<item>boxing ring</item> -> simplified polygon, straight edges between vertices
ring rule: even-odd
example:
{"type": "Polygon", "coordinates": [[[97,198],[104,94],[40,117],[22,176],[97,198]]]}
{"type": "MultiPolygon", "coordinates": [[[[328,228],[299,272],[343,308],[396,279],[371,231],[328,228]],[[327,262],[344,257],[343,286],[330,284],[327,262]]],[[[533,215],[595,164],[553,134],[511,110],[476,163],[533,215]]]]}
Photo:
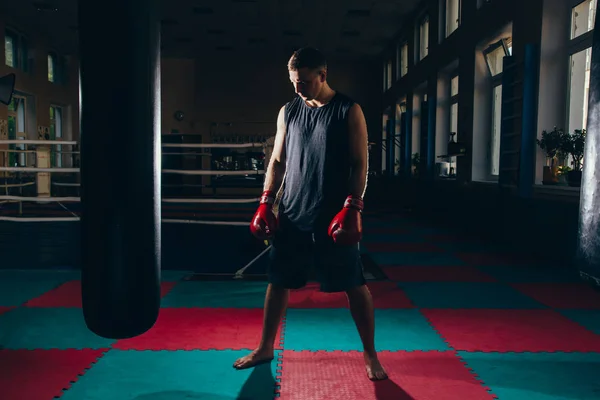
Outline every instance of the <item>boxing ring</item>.
{"type": "MultiPolygon", "coordinates": [[[[162,169],[163,184],[161,201],[162,245],[162,269],[187,270],[203,276],[231,276],[242,279],[246,273],[264,275],[263,257],[268,250],[269,243],[256,240],[249,232],[249,222],[257,206],[264,176],[264,158],[266,143],[163,143],[161,143],[163,166],[173,164],[168,161],[178,157],[189,159],[209,159],[211,167],[216,166],[221,169],[162,169]],[[251,154],[250,169],[223,169],[232,167],[212,158],[214,151],[233,153],[243,158],[245,153],[251,154]],[[227,187],[228,195],[216,193],[223,187],[227,187]],[[179,183],[172,183],[171,177],[179,177],[179,183]]],[[[0,140],[0,146],[8,145],[0,151],[4,162],[0,169],[4,176],[0,181],[0,221],[11,223],[11,228],[24,231],[54,229],[62,230],[69,240],[76,240],[82,213],[78,141],[28,140],[0,140]],[[17,165],[7,165],[10,159],[17,165]]]]}

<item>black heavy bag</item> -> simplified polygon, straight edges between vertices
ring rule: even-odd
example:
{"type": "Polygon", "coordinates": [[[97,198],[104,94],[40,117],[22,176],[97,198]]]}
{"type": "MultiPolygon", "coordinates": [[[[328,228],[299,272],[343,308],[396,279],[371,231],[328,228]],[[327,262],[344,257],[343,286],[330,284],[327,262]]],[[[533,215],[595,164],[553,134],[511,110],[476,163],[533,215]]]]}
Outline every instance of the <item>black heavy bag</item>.
{"type": "Polygon", "coordinates": [[[600,18],[596,18],[593,34],[593,40],[589,89],[588,114],[586,138],[583,162],[583,170],[581,183],[579,217],[579,227],[577,247],[577,264],[583,277],[600,283],[600,159],[597,155],[600,151],[600,18]]]}
{"type": "Polygon", "coordinates": [[[82,241],[82,294],[84,318],[89,329],[101,337],[117,339],[132,337],[143,333],[152,327],[157,318],[160,305],[160,202],[160,128],[160,43],[159,0],[109,0],[101,3],[86,1],[79,1],[80,86],[82,241]]]}

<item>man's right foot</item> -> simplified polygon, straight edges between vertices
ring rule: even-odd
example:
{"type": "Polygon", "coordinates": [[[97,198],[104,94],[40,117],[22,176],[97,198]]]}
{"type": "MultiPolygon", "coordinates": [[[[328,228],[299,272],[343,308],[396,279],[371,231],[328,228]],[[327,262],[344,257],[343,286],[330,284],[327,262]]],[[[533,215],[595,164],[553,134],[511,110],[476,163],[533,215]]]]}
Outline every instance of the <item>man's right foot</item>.
{"type": "Polygon", "coordinates": [[[234,362],[233,367],[237,369],[245,369],[254,367],[258,365],[272,361],[274,358],[274,351],[271,349],[257,349],[245,356],[240,358],[234,362]]]}

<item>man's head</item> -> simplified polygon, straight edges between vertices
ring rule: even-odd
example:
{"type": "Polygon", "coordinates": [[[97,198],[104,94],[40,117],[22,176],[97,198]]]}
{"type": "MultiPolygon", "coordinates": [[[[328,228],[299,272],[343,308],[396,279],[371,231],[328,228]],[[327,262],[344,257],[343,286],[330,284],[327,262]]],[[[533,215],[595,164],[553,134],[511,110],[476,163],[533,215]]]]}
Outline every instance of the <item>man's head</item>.
{"type": "Polygon", "coordinates": [[[317,97],[326,83],[327,73],[327,63],[323,54],[317,49],[309,47],[305,47],[295,51],[288,62],[288,68],[290,80],[294,86],[296,93],[305,100],[313,100],[317,97]]]}

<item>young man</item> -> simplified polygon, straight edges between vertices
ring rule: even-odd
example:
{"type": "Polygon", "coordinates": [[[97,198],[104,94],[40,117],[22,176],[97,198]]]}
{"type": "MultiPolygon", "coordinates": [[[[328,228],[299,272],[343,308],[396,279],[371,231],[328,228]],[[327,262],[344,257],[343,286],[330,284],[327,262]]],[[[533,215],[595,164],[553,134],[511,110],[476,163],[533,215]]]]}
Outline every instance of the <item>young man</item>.
{"type": "Polygon", "coordinates": [[[288,63],[289,76],[297,94],[296,98],[280,109],[274,146],[265,177],[264,192],[250,227],[253,234],[259,238],[272,240],[262,339],[256,350],[234,362],[234,368],[243,369],[272,360],[274,356],[274,342],[281,319],[286,309],[290,289],[305,287],[310,266],[314,267],[323,292],[345,292],[349,301],[350,310],[362,341],[367,376],[374,381],[387,378],[386,372],[379,362],[374,344],[374,315],[372,299],[365,282],[358,246],[362,236],[362,209],[368,169],[368,146],[366,122],[360,106],[348,97],[332,89],[327,82],[327,63],[321,52],[312,47],[295,51],[288,63]],[[276,195],[283,183],[283,189],[277,218],[272,210],[276,195]]]}

